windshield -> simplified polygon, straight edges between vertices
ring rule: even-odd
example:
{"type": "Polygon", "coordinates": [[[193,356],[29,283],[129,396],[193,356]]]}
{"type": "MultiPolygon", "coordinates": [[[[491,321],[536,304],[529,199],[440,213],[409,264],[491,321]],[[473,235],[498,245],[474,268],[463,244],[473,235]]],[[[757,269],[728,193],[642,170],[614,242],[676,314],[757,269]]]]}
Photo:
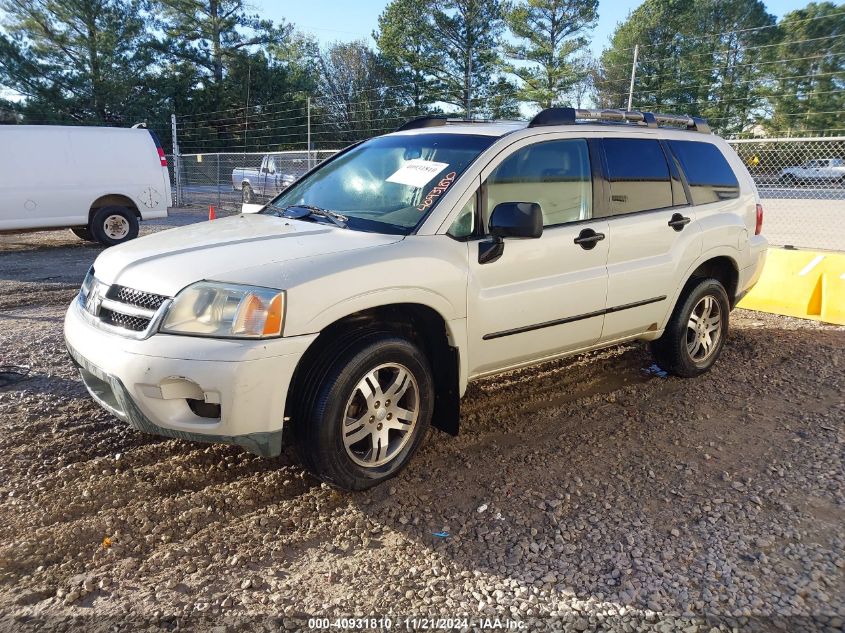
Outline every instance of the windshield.
{"type": "Polygon", "coordinates": [[[368,231],[407,234],[415,229],[448,189],[475,158],[495,141],[497,137],[434,133],[379,137],[363,143],[333,160],[281,194],[271,203],[268,212],[298,205],[308,205],[341,214],[346,217],[349,228],[368,231]]]}

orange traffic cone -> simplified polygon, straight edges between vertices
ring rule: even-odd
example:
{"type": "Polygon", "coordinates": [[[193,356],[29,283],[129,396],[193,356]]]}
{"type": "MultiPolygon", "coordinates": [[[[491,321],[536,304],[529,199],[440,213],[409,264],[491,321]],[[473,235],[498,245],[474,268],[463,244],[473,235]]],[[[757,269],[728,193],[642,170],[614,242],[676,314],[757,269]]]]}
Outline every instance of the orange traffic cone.
{"type": "Polygon", "coordinates": [[[215,208],[213,205],[209,207],[209,211],[208,218],[210,220],[214,220],[216,219],[215,208]]]}

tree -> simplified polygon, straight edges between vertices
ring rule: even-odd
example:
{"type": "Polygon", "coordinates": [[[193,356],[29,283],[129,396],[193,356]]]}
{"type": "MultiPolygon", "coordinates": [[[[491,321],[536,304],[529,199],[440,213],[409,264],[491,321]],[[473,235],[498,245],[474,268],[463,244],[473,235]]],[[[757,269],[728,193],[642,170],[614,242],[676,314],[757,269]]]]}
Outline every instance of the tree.
{"type": "Polygon", "coordinates": [[[710,86],[697,112],[705,117],[722,134],[740,133],[755,117],[755,113],[763,104],[764,89],[763,82],[765,66],[760,64],[760,51],[777,38],[774,16],[768,14],[763,3],[758,0],[706,0],[697,4],[698,20],[696,31],[698,43],[696,57],[679,61],[683,71],[695,75],[697,84],[710,86]]]}
{"type": "Polygon", "coordinates": [[[434,83],[432,77],[439,66],[440,56],[436,51],[432,36],[432,0],[392,0],[379,17],[377,30],[372,34],[385,61],[394,66],[397,77],[401,85],[399,91],[403,97],[409,101],[414,115],[424,114],[436,99],[434,83]]]}
{"type": "Polygon", "coordinates": [[[158,24],[166,36],[161,46],[169,58],[176,62],[185,62],[200,70],[207,80],[216,88],[222,87],[227,63],[249,47],[279,45],[291,34],[292,28],[288,25],[275,25],[271,22],[247,13],[245,0],[155,0],[162,14],[158,24]]]}
{"type": "Polygon", "coordinates": [[[842,38],[845,33],[845,6],[825,2],[808,4],[805,8],[785,14],[778,28],[781,43],[767,49],[766,62],[763,68],[767,69],[769,88],[769,100],[773,113],[765,125],[771,132],[798,134],[827,132],[840,135],[845,129],[845,42],[842,38]]]}
{"type": "Polygon", "coordinates": [[[155,99],[145,85],[154,57],[147,32],[148,18],[141,0],[0,0],[0,7],[5,13],[4,26],[11,35],[0,34],[0,82],[26,98],[22,109],[26,120],[62,122],[126,124],[148,117],[155,99]]]}
{"type": "Polygon", "coordinates": [[[518,62],[508,69],[522,81],[521,99],[546,108],[560,103],[566,94],[587,77],[588,70],[576,56],[584,51],[589,43],[586,34],[596,24],[598,0],[523,0],[506,12],[505,17],[508,27],[520,43],[505,46],[506,55],[518,62]],[[525,61],[529,65],[518,65],[525,61]]]}
{"type": "Polygon", "coordinates": [[[432,41],[438,54],[437,63],[432,72],[438,83],[440,100],[459,107],[468,115],[477,110],[484,112],[487,102],[501,85],[496,76],[501,67],[499,52],[500,39],[504,24],[500,0],[432,0],[432,41]]]}
{"type": "Polygon", "coordinates": [[[602,107],[626,107],[634,46],[640,44],[632,106],[637,109],[685,113],[706,117],[721,134],[737,133],[752,120],[763,102],[763,77],[759,51],[775,38],[774,19],[759,0],[705,0],[695,3],[684,3],[677,0],[646,0],[614,33],[609,47],[603,52],[596,82],[597,99],[602,107]]]}
{"type": "Polygon", "coordinates": [[[694,113],[703,93],[697,86],[696,78],[678,72],[678,62],[696,53],[695,43],[684,37],[696,19],[694,3],[678,0],[645,0],[614,32],[610,45],[601,55],[601,66],[595,82],[597,103],[600,107],[623,108],[627,106],[628,90],[635,46],[640,47],[633,107],[647,110],[688,111],[694,113]]]}
{"type": "Polygon", "coordinates": [[[320,55],[319,95],[317,102],[317,136],[323,144],[344,145],[391,130],[407,118],[395,87],[397,79],[391,66],[363,41],[347,43],[335,43],[320,55]]]}

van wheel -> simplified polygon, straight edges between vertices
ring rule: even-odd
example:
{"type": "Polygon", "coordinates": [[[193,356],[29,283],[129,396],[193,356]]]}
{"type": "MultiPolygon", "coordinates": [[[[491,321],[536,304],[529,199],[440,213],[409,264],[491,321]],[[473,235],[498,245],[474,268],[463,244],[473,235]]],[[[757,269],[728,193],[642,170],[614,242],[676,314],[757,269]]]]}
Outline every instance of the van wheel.
{"type": "Polygon", "coordinates": [[[91,220],[90,231],[97,241],[106,246],[111,246],[128,241],[137,237],[139,232],[139,224],[138,219],[134,212],[126,207],[109,206],[98,209],[91,220]]]}
{"type": "Polygon", "coordinates": [[[251,204],[255,199],[254,192],[249,184],[244,183],[242,187],[242,202],[245,204],[251,204]]]}
{"type": "Polygon", "coordinates": [[[295,433],[300,454],[307,468],[316,476],[340,488],[348,490],[364,490],[394,476],[407,464],[422,442],[430,423],[434,398],[434,383],[428,360],[418,347],[406,339],[384,332],[366,335],[343,351],[328,367],[314,389],[304,391],[295,433]]]}
{"type": "Polygon", "coordinates": [[[92,242],[96,242],[97,240],[92,234],[89,228],[85,227],[77,227],[75,228],[71,228],[71,231],[79,238],[85,241],[92,242]]]}
{"type": "Polygon", "coordinates": [[[679,300],[662,336],[651,344],[652,353],[660,366],[671,373],[684,377],[694,377],[710,369],[719,357],[728,334],[730,304],[724,286],[718,280],[710,278],[701,280],[689,287],[679,300]]]}

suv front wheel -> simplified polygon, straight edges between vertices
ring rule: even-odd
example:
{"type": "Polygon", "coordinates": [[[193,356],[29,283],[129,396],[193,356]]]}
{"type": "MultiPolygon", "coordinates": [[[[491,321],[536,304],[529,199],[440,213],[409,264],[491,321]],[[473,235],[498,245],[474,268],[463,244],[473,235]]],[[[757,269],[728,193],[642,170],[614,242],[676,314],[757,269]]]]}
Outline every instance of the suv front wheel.
{"type": "Polygon", "coordinates": [[[694,377],[710,369],[721,353],[728,331],[730,304],[724,287],[718,280],[710,278],[692,282],[681,297],[662,336],[651,344],[652,353],[662,368],[676,375],[684,377],[694,377]]]}
{"type": "Polygon", "coordinates": [[[298,447],[305,465],[313,474],[343,489],[360,490],[371,487],[393,476],[406,465],[421,443],[430,424],[434,394],[434,383],[428,360],[415,344],[408,340],[388,333],[375,333],[363,337],[344,351],[330,364],[313,391],[300,394],[305,400],[301,403],[299,419],[295,421],[298,447]]]}

